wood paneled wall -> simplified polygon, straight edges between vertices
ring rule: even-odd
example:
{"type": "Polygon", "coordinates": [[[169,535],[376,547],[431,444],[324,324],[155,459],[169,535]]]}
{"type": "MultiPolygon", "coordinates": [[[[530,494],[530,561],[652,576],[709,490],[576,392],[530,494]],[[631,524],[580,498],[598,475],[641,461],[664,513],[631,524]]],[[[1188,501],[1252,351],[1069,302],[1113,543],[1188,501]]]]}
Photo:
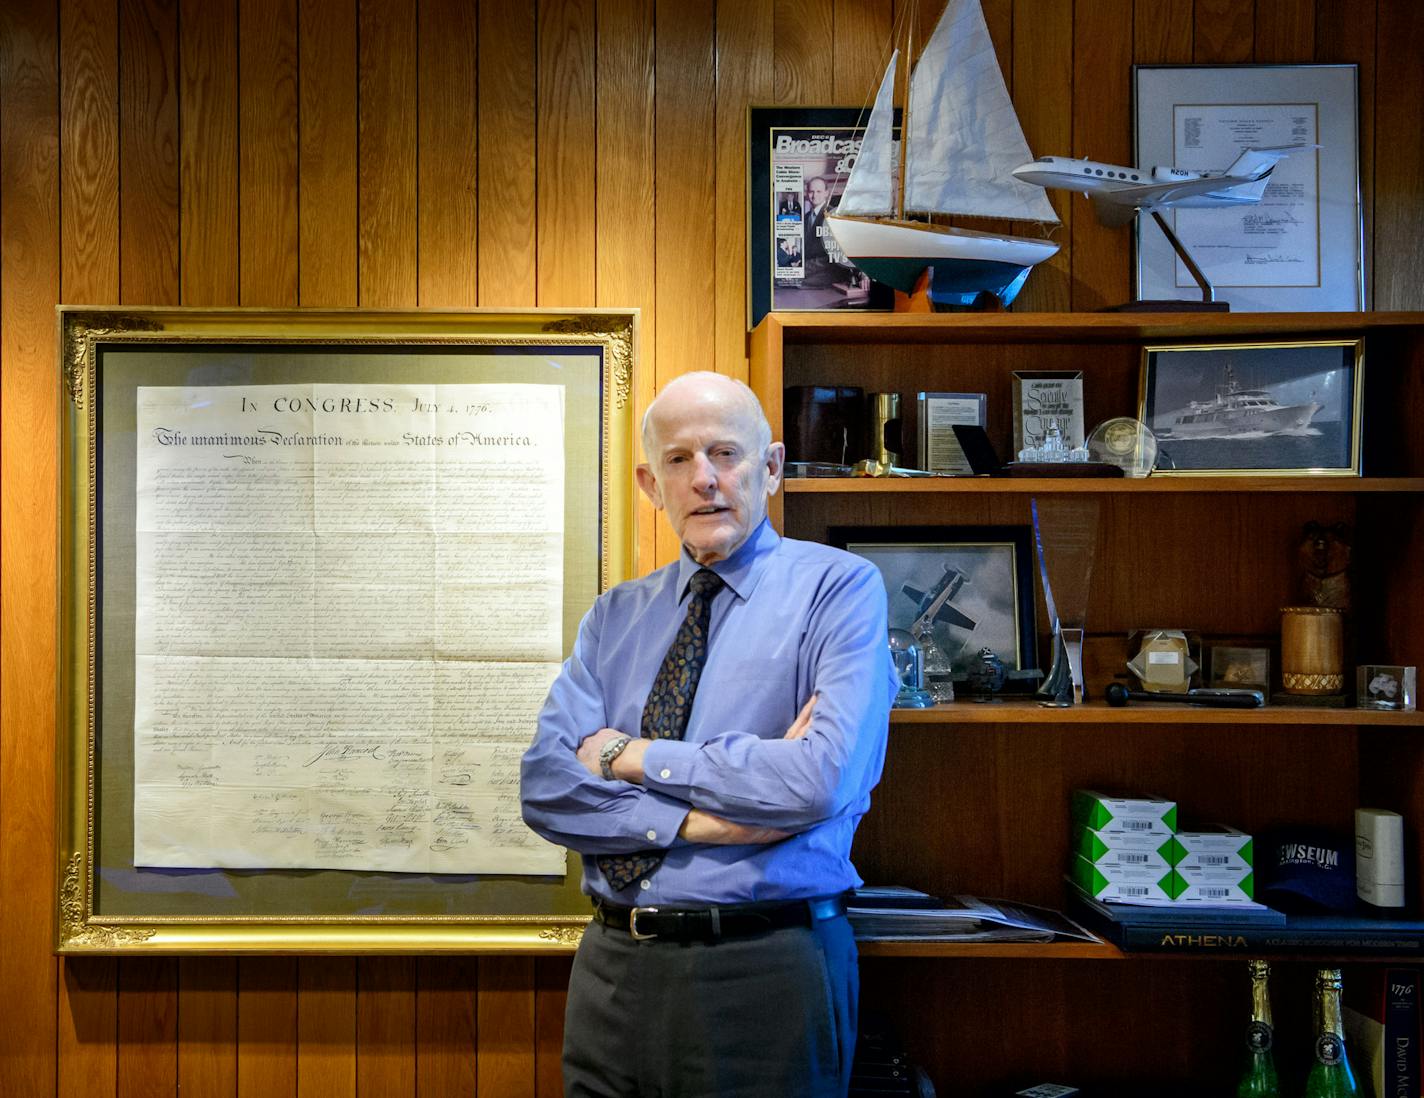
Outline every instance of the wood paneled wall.
{"type": "MultiPolygon", "coordinates": [[[[56,960],[50,955],[54,797],[57,379],[53,308],[56,303],[435,306],[485,305],[636,306],[643,310],[640,406],[660,381],[692,368],[745,376],[745,110],[749,103],[862,103],[898,0],[4,0],[0,16],[0,373],[3,377],[3,655],[0,671],[0,1093],[9,1098],[61,1095],[481,1095],[492,1098],[556,1094],[566,961],[507,958],[453,960],[316,958],[56,960]]],[[[1422,308],[1424,16],[1415,0],[983,0],[1000,59],[1034,151],[1130,160],[1129,65],[1134,62],[1344,61],[1360,65],[1365,241],[1375,308],[1422,308]]],[[[1052,192],[1064,222],[1061,253],[1029,280],[1019,310],[1089,309],[1129,296],[1128,235],[1098,227],[1082,199],[1052,192]]],[[[638,545],[645,568],[674,549],[644,509],[638,545]]]]}

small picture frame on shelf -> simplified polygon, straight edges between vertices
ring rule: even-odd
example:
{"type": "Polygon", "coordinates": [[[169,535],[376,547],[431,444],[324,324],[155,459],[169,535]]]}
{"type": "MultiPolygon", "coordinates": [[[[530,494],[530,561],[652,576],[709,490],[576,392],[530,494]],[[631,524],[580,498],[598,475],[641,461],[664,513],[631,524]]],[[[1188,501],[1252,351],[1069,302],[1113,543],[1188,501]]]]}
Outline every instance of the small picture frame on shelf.
{"type": "Polygon", "coordinates": [[[1152,432],[1159,446],[1155,475],[1358,476],[1360,472],[1361,398],[1363,383],[1363,340],[1148,346],[1143,350],[1138,417],[1152,432]]]}
{"type": "Polygon", "coordinates": [[[1357,708],[1376,710],[1401,711],[1415,711],[1417,702],[1416,683],[1416,667],[1410,666],[1363,664],[1357,668],[1357,708]]]}
{"type": "Polygon", "coordinates": [[[830,527],[827,532],[828,543],[871,560],[880,571],[887,590],[890,627],[910,631],[925,649],[927,639],[948,658],[954,677],[965,676],[979,661],[982,649],[990,648],[1010,672],[1037,669],[1030,526],[880,526],[876,527],[830,527]]]}
{"type": "Polygon", "coordinates": [[[980,393],[920,392],[917,397],[918,431],[918,446],[916,458],[919,468],[940,474],[972,475],[974,471],[953,429],[955,425],[984,427],[986,420],[987,395],[980,393]]]}
{"type": "Polygon", "coordinates": [[[1207,686],[1214,688],[1238,688],[1255,689],[1270,693],[1270,650],[1266,648],[1225,645],[1213,645],[1207,649],[1207,686]]]}

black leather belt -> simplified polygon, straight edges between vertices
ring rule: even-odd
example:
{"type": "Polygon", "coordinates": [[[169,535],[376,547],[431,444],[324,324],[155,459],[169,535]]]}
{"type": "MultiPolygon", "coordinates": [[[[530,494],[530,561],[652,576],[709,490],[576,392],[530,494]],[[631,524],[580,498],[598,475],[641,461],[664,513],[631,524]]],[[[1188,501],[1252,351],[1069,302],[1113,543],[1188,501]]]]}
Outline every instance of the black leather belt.
{"type": "Polygon", "coordinates": [[[808,927],[818,922],[845,914],[845,899],[843,895],[828,897],[791,901],[740,904],[691,909],[676,909],[653,906],[628,907],[596,899],[593,918],[608,927],[628,932],[634,939],[665,939],[683,942],[710,941],[792,927],[808,927]]]}

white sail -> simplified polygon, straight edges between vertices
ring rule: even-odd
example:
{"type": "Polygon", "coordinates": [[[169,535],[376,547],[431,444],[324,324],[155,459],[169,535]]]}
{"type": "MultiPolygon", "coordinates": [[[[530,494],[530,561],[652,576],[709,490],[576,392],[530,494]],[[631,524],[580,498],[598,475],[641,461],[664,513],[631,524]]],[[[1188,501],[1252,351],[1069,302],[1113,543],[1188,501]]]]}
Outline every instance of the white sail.
{"type": "Polygon", "coordinates": [[[898,165],[893,136],[893,93],[898,50],[892,54],[889,65],[879,88],[862,140],[861,147],[837,207],[837,212],[843,214],[881,215],[894,212],[895,179],[898,165]]]}
{"type": "Polygon", "coordinates": [[[1033,159],[1003,80],[978,0],[950,0],[911,77],[905,210],[1050,222],[1059,221],[1042,189],[1019,182],[1011,173],[1013,168],[1033,159]]]}

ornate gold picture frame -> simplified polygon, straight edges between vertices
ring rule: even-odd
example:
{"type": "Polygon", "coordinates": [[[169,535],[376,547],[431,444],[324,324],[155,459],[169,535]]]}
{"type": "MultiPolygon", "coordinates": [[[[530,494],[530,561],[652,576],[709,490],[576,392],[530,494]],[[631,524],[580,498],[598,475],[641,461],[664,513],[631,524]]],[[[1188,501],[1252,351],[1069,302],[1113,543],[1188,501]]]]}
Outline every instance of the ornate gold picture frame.
{"type": "Polygon", "coordinates": [[[633,383],[638,321],[636,310],[408,311],[60,307],[61,636],[56,950],[63,953],[389,953],[570,951],[588,922],[577,857],[518,835],[517,766],[543,686],[570,649],[581,617],[599,592],[635,574],[633,383]],[[432,692],[429,749],[392,751],[342,725],[352,719],[370,736],[391,710],[367,664],[414,666],[420,683],[513,667],[519,690],[485,684],[449,704],[432,692]],[[232,705],[232,680],[286,660],[281,689],[312,693],[305,717],[273,721],[232,705]],[[405,604],[397,594],[422,586],[400,547],[458,480],[465,494],[440,515],[447,541],[430,553],[434,595],[405,604]],[[236,840],[221,806],[261,786],[266,802],[243,810],[262,842],[236,840]],[[336,680],[372,691],[361,702],[333,703],[325,666],[346,661],[363,669],[336,680]],[[493,745],[462,731],[517,703],[493,745]],[[410,657],[404,627],[436,617],[428,653],[410,657]],[[536,496],[545,525],[492,531],[503,516],[527,511],[536,496]],[[281,629],[311,619],[306,656],[290,656],[281,629]],[[309,788],[292,776],[320,758],[342,764],[309,788]],[[364,599],[379,609],[328,625],[329,613],[364,599]],[[364,526],[331,504],[364,492],[364,526]],[[316,594],[311,610],[281,610],[290,589],[316,594]],[[544,584],[513,575],[530,559],[544,561],[544,584]],[[520,587],[544,615],[515,612],[513,591],[520,587]],[[473,632],[484,656],[452,653],[473,632]],[[322,521],[343,529],[342,539],[322,541],[322,521]],[[287,519],[293,499],[317,517],[287,519]],[[157,498],[168,527],[152,526],[157,498]],[[343,804],[317,812],[329,793],[343,804]],[[285,523],[301,536],[272,536],[285,523]]]}

